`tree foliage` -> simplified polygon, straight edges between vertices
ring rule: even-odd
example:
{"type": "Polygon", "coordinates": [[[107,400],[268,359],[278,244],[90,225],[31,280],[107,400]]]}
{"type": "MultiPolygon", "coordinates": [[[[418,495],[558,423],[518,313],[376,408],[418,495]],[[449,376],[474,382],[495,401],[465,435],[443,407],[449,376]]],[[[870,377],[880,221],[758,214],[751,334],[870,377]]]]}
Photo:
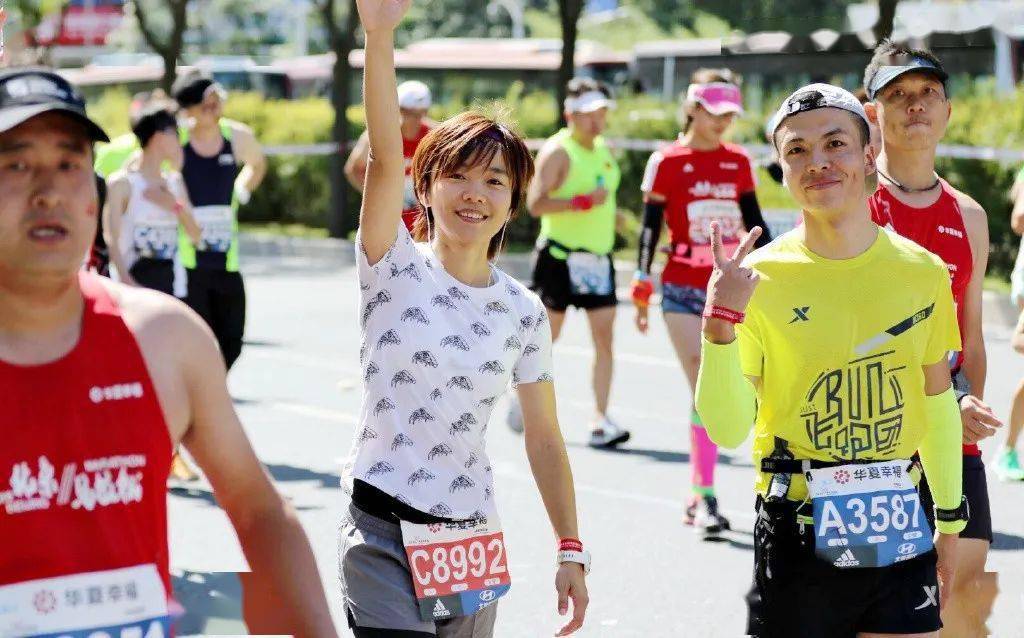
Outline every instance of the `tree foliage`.
{"type": "Polygon", "coordinates": [[[169,93],[176,77],[176,67],[181,57],[185,31],[188,25],[188,11],[190,0],[134,0],[134,14],[140,31],[148,46],[163,59],[164,72],[161,82],[162,88],[169,93]],[[169,17],[169,27],[161,29],[158,14],[164,16],[164,20],[169,17]]]}
{"type": "Polygon", "coordinates": [[[511,37],[511,20],[506,12],[498,11],[492,13],[488,11],[489,0],[432,0],[428,2],[414,2],[406,18],[396,31],[396,43],[400,46],[423,39],[441,37],[511,37]]]}

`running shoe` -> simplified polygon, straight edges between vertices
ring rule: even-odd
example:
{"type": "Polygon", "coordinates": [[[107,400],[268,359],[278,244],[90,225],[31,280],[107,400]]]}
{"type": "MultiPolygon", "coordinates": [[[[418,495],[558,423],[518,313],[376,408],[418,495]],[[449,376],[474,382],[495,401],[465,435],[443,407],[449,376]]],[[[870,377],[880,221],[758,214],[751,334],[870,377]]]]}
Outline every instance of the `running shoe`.
{"type": "Polygon", "coordinates": [[[994,470],[999,479],[1006,481],[1019,481],[1024,480],[1024,470],[1021,466],[1016,448],[1007,448],[1003,447],[998,453],[996,457],[994,470]]]}
{"type": "Polygon", "coordinates": [[[524,424],[522,410],[520,403],[514,396],[510,401],[508,412],[506,416],[506,422],[511,431],[521,435],[524,431],[524,424]]]}
{"type": "Polygon", "coordinates": [[[592,432],[588,445],[597,448],[612,448],[620,444],[627,442],[630,438],[630,432],[620,427],[605,416],[600,421],[592,432]]]}
{"type": "Polygon", "coordinates": [[[722,531],[729,530],[729,523],[718,511],[718,506],[717,499],[712,496],[705,496],[698,502],[693,525],[696,532],[699,533],[704,540],[712,540],[718,538],[722,531]]]}

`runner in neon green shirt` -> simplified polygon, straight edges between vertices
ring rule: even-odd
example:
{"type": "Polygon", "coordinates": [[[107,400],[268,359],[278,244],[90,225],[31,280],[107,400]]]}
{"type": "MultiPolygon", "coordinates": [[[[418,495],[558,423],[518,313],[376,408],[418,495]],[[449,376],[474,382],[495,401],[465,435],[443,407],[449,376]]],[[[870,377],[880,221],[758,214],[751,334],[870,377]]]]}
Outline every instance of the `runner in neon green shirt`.
{"type": "MultiPolygon", "coordinates": [[[[531,185],[528,200],[530,214],[541,219],[541,232],[535,253],[532,289],[541,297],[550,317],[553,338],[558,339],[569,305],[586,311],[595,347],[593,386],[596,411],[589,445],[596,447],[613,447],[628,440],[630,433],[610,420],[607,413],[613,368],[612,337],[616,306],[615,279],[611,253],[615,240],[616,194],[622,174],[603,137],[608,110],[615,107],[610,88],[590,78],[575,78],[568,84],[565,111],[568,126],[547,141],[537,157],[537,176],[531,185]]],[[[509,425],[518,432],[521,427],[521,415],[514,403],[509,416],[509,425]]]]}

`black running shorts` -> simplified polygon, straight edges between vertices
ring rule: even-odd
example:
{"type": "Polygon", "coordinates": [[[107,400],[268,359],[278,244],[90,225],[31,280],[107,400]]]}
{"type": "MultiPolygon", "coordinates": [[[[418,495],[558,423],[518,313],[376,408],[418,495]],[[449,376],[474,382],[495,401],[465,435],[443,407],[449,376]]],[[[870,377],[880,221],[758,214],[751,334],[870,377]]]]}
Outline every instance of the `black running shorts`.
{"type": "Polygon", "coordinates": [[[754,530],[754,582],[748,594],[748,634],[760,638],[855,638],[858,632],[905,634],[933,632],[940,628],[935,550],[914,559],[883,568],[839,568],[817,558],[813,550],[814,529],[808,524],[802,532],[796,521],[796,504],[784,503],[776,506],[760,506],[754,530]]]}
{"type": "MultiPolygon", "coordinates": [[[[537,293],[546,308],[558,312],[564,312],[571,306],[586,310],[617,306],[617,299],[614,289],[614,282],[610,294],[602,295],[574,294],[566,260],[553,256],[549,247],[536,249],[534,253],[531,290],[537,293]]],[[[610,281],[615,282],[614,265],[611,256],[607,257],[610,281]]]]}

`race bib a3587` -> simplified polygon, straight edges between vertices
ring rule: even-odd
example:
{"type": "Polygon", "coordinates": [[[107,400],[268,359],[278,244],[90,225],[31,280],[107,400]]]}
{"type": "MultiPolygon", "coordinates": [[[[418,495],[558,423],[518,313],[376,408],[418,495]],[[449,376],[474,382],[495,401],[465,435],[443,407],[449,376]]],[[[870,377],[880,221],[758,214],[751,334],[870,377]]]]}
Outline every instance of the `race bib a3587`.
{"type": "Polygon", "coordinates": [[[815,534],[815,550],[818,557],[840,568],[884,567],[919,556],[933,548],[932,533],[921,506],[917,490],[909,473],[910,462],[905,459],[864,464],[852,464],[809,471],[807,483],[812,502],[815,534]]]}

